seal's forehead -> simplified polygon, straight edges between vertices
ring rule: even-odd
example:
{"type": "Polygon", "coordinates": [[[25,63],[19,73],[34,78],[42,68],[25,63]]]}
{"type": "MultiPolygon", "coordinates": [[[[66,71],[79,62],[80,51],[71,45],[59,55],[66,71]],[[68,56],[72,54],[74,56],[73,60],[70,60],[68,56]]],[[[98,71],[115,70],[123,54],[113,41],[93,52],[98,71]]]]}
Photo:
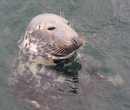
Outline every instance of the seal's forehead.
{"type": "Polygon", "coordinates": [[[33,18],[29,24],[29,26],[41,24],[48,23],[55,23],[53,22],[57,23],[64,22],[64,23],[68,23],[69,22],[65,19],[57,15],[53,14],[41,14],[33,18]]]}

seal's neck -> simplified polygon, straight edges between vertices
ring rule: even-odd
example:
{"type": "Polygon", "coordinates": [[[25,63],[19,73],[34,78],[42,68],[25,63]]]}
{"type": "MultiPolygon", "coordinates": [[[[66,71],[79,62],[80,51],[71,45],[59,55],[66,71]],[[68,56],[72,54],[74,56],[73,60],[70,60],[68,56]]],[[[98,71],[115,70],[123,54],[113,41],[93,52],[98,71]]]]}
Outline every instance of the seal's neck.
{"type": "Polygon", "coordinates": [[[27,53],[26,49],[23,49],[20,56],[23,57],[29,58],[25,60],[27,60],[32,62],[37,65],[37,64],[41,64],[45,66],[53,66],[62,65],[64,67],[71,65],[73,61],[74,62],[77,58],[77,52],[74,52],[71,57],[64,59],[53,59],[52,57],[48,57],[48,56],[44,54],[45,55],[38,55],[37,53],[29,51],[27,53]]]}
{"type": "Polygon", "coordinates": [[[65,67],[71,65],[73,61],[74,62],[77,58],[77,52],[75,52],[70,58],[66,59],[54,59],[50,58],[46,59],[45,57],[41,56],[37,56],[34,60],[35,63],[37,64],[41,64],[45,66],[55,66],[62,65],[62,67],[65,67]]]}
{"type": "Polygon", "coordinates": [[[53,60],[53,61],[56,65],[57,67],[59,65],[65,67],[71,65],[77,58],[77,52],[75,52],[70,58],[66,59],[57,60],[53,60]]]}

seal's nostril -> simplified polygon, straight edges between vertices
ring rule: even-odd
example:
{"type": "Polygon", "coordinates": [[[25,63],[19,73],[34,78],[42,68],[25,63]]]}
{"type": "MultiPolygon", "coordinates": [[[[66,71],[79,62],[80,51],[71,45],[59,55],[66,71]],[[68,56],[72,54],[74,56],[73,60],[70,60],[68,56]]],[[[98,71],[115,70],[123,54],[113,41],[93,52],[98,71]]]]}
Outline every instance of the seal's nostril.
{"type": "Polygon", "coordinates": [[[48,30],[53,31],[55,28],[56,27],[49,27],[48,30]]]}
{"type": "Polygon", "coordinates": [[[73,38],[72,41],[73,45],[78,48],[83,45],[83,42],[81,38],[73,38]]]}
{"type": "Polygon", "coordinates": [[[72,39],[73,44],[76,45],[77,45],[77,41],[74,39],[72,39]]]}

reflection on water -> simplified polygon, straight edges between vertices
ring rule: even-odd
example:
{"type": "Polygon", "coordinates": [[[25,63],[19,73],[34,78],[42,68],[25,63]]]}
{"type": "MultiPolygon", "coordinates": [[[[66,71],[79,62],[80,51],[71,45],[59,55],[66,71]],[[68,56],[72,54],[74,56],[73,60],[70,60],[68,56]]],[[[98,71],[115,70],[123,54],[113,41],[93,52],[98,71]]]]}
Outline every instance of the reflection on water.
{"type": "MultiPolygon", "coordinates": [[[[38,1],[32,1],[30,0],[26,1],[22,0],[18,1],[14,0],[10,1],[6,0],[2,0],[0,3],[0,31],[1,33],[0,42],[0,97],[1,95],[0,102],[0,108],[3,110],[22,110],[21,106],[18,105],[16,100],[11,97],[7,92],[7,88],[5,88],[5,81],[4,83],[5,76],[9,75],[11,71],[11,62],[17,58],[18,50],[18,46],[17,42],[23,35],[26,27],[29,21],[36,15],[47,12],[50,13],[60,14],[60,11],[64,16],[64,17],[70,21],[72,25],[79,34],[84,40],[84,45],[81,49],[86,55],[86,53],[98,60],[102,64],[100,72],[106,76],[114,76],[118,74],[124,79],[124,83],[122,86],[114,87],[105,81],[99,80],[100,88],[94,95],[97,103],[93,105],[92,109],[99,110],[107,110],[111,109],[112,110],[116,109],[129,110],[130,108],[130,91],[129,83],[130,74],[129,76],[130,56],[130,36],[129,38],[130,33],[129,28],[130,30],[130,4],[129,0],[122,1],[116,0],[99,0],[101,1],[93,0],[83,0],[79,1],[73,0],[69,1],[61,1],[57,0],[55,1],[51,0],[45,1],[40,0],[38,1]]],[[[89,108],[87,105],[85,109],[89,108]]],[[[92,97],[92,103],[94,99],[92,97]]]]}

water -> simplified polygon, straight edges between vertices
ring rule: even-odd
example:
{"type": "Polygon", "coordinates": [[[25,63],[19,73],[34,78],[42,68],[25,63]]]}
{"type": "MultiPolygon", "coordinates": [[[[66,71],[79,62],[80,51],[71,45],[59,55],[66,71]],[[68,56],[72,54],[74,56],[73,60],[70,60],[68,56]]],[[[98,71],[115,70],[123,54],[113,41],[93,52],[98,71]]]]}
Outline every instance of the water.
{"type": "MultiPolygon", "coordinates": [[[[114,87],[107,82],[103,80],[99,82],[101,86],[99,91],[95,95],[97,101],[95,106],[97,110],[115,110],[119,109],[124,110],[130,110],[130,85],[129,87],[130,82],[129,78],[130,78],[129,70],[130,64],[130,8],[130,0],[79,0],[81,1],[75,0],[68,0],[64,1],[60,0],[39,0],[35,1],[29,0],[0,0],[0,34],[1,32],[0,39],[0,110],[25,110],[25,108],[20,106],[17,102],[17,100],[13,99],[6,91],[4,80],[6,75],[11,74],[10,66],[11,62],[15,59],[18,52],[18,41],[24,33],[26,27],[30,20],[35,16],[42,13],[54,13],[62,16],[69,20],[73,27],[79,34],[84,40],[84,52],[90,55],[94,58],[98,60],[102,65],[100,71],[103,74],[107,76],[113,76],[118,74],[122,77],[124,81],[123,85],[117,86],[119,87],[114,87]]],[[[86,106],[86,110],[88,109],[86,106]]]]}

